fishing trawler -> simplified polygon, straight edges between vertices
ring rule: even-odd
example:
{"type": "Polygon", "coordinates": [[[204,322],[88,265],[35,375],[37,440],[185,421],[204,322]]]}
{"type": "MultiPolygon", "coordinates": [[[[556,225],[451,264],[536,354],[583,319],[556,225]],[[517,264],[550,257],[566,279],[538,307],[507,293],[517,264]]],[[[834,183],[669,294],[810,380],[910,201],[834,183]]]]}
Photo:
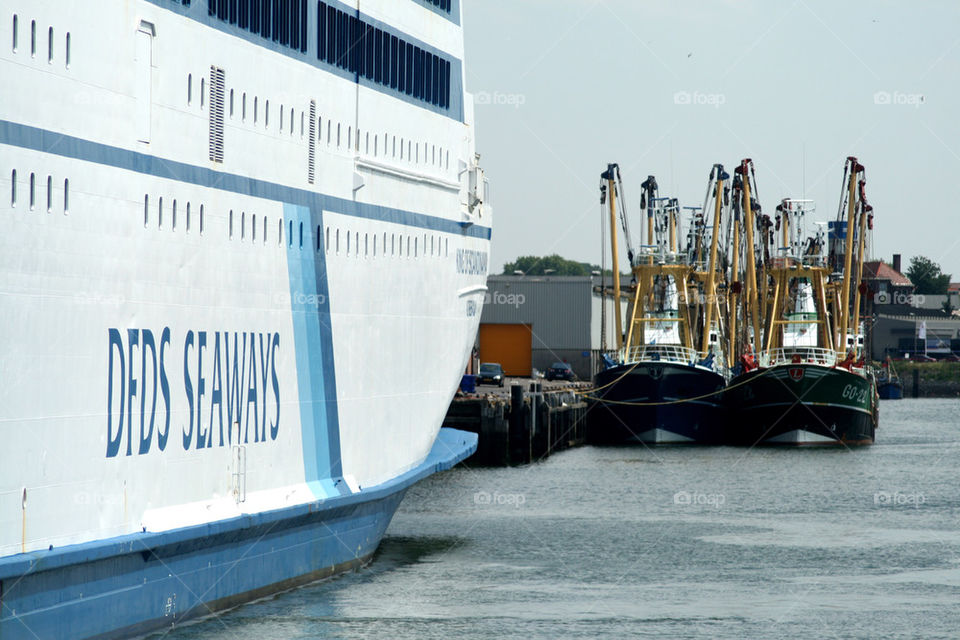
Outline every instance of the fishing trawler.
{"type": "Polygon", "coordinates": [[[58,0],[0,1],[0,191],[0,319],[0,639],[126,637],[148,633],[369,562],[406,490],[421,478],[455,464],[476,449],[476,436],[439,428],[474,344],[488,271],[492,213],[476,146],[472,97],[465,91],[462,14],[459,0],[269,0],[105,0],[96,4],[58,0]]]}
{"type": "Polygon", "coordinates": [[[888,356],[885,361],[881,364],[877,379],[878,395],[881,400],[898,400],[903,398],[903,387],[901,379],[893,363],[892,359],[888,356]]]}
{"type": "Polygon", "coordinates": [[[770,444],[868,444],[874,441],[878,418],[876,385],[872,371],[866,364],[862,344],[852,331],[859,326],[860,280],[868,225],[872,226],[872,209],[866,200],[864,170],[854,157],[846,162],[846,209],[842,201],[837,225],[842,253],[835,251],[825,258],[823,230],[811,237],[804,234],[804,220],[814,209],[811,201],[786,199],[777,207],[776,222],[759,220],[751,196],[752,161],[745,160],[738,169],[739,191],[747,233],[759,230],[759,242],[748,236],[745,246],[748,271],[739,308],[748,328],[738,336],[739,372],[725,393],[731,418],[731,441],[741,445],[770,444]],[[758,252],[760,269],[754,268],[758,252]],[[834,269],[842,263],[842,274],[834,269]]]}
{"type": "MultiPolygon", "coordinates": [[[[633,279],[629,321],[624,339],[619,304],[615,304],[618,349],[608,368],[596,374],[590,438],[595,443],[621,444],[626,443],[660,444],[679,443],[720,444],[725,440],[721,391],[725,384],[725,364],[719,337],[720,308],[717,302],[718,243],[724,184],[728,177],[719,164],[710,172],[716,203],[712,234],[693,233],[700,243],[691,243],[686,252],[679,249],[680,213],[676,199],[660,198],[655,178],[649,177],[643,184],[641,207],[647,210],[647,242],[635,252],[631,247],[628,221],[623,205],[619,207],[633,279]],[[709,246],[709,259],[703,257],[705,246],[709,246]],[[699,273],[697,258],[704,258],[699,273]]],[[[608,198],[614,272],[614,300],[620,300],[616,224],[618,195],[623,199],[618,165],[610,165],[602,177],[603,194],[608,198]]]]}

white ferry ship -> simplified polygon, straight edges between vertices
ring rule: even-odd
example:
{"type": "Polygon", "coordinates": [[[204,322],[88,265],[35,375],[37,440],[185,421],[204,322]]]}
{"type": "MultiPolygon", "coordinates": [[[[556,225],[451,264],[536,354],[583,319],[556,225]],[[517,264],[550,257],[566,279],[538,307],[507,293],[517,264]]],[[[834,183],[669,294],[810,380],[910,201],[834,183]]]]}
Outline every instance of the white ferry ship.
{"type": "Polygon", "coordinates": [[[95,3],[60,0],[0,0],[0,477],[0,638],[123,637],[158,629],[359,565],[370,558],[409,485],[468,456],[477,447],[475,435],[439,428],[474,343],[486,283],[492,215],[476,149],[472,99],[464,90],[462,13],[458,0],[110,0],[95,3]]]}

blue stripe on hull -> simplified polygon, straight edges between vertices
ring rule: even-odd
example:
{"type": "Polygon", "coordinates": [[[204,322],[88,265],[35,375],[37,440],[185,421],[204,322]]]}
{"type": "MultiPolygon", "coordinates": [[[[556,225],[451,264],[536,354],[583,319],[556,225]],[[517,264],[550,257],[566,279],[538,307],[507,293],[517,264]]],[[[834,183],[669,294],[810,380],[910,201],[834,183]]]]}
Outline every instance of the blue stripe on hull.
{"type": "Polygon", "coordinates": [[[50,154],[218,190],[304,206],[316,211],[329,210],[356,217],[474,238],[491,239],[491,228],[479,225],[462,225],[454,220],[386,207],[361,203],[240,175],[216,171],[209,168],[180,162],[26,125],[0,119],[0,143],[50,154]]]}
{"type": "MultiPolygon", "coordinates": [[[[300,240],[303,236],[302,228],[306,226],[308,238],[314,223],[314,217],[308,208],[289,204],[284,204],[284,224],[288,231],[288,267],[291,309],[293,319],[305,477],[315,497],[323,498],[349,491],[342,481],[340,438],[333,344],[331,328],[329,291],[326,277],[325,247],[320,246],[318,251],[300,249],[300,240]]],[[[316,223],[323,228],[322,213],[316,212],[316,223]]],[[[323,233],[318,235],[318,242],[323,242],[323,233]]]]}
{"type": "Polygon", "coordinates": [[[417,481],[437,471],[446,470],[476,451],[477,435],[443,428],[425,462],[394,480],[362,492],[283,509],[162,533],[145,533],[0,559],[0,639],[123,637],[162,628],[359,565],[374,552],[406,490],[417,481]]]}

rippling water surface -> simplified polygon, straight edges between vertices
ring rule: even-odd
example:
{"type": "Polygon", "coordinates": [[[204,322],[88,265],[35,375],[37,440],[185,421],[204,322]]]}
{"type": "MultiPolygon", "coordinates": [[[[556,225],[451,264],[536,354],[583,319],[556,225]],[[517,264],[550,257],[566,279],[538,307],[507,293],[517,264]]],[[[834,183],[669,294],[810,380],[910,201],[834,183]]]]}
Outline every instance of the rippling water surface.
{"type": "Polygon", "coordinates": [[[584,448],[561,453],[540,464],[518,469],[459,469],[432,478],[410,489],[373,563],[364,569],[255,603],[167,634],[166,638],[236,638],[262,640],[297,638],[594,638],[957,638],[960,628],[960,400],[905,400],[883,403],[877,445],[860,449],[584,448]]]}

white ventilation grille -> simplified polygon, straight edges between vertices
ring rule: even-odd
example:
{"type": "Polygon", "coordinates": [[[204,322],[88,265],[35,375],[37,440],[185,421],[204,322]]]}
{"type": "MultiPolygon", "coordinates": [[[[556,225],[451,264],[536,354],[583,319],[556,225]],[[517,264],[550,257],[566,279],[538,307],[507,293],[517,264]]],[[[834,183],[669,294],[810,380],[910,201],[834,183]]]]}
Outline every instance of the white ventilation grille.
{"type": "Polygon", "coordinates": [[[316,111],[316,102],[311,99],[309,110],[309,117],[310,121],[309,126],[308,159],[308,182],[314,185],[315,177],[315,166],[316,144],[317,133],[316,128],[317,124],[316,111]]]}
{"type": "Polygon", "coordinates": [[[214,162],[222,163],[224,154],[224,106],[225,84],[225,73],[223,69],[211,65],[210,72],[209,95],[209,159],[214,162]]]}

